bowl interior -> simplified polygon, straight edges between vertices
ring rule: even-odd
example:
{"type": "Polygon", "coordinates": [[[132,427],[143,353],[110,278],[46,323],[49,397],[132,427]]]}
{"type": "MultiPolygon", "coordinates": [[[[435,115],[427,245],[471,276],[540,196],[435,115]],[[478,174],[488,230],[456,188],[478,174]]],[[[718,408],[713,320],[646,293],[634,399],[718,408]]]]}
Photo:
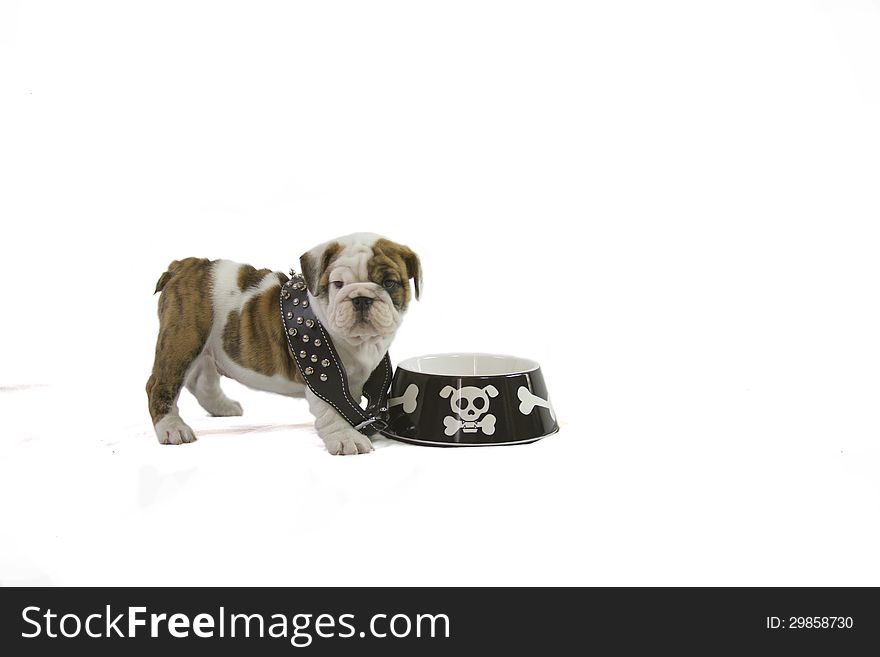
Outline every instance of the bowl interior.
{"type": "Polygon", "coordinates": [[[510,356],[480,353],[449,353],[427,355],[407,359],[397,364],[400,369],[431,375],[450,376],[499,376],[519,374],[532,371],[538,369],[538,363],[529,359],[510,356]]]}

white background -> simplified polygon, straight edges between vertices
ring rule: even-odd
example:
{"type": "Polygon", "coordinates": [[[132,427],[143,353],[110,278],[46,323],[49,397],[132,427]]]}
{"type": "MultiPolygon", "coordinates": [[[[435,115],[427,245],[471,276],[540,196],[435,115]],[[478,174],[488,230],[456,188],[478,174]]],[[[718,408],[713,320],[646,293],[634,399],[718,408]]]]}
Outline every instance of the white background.
{"type": "Polygon", "coordinates": [[[542,2],[5,2],[0,5],[0,203],[3,295],[0,388],[0,584],[333,584],[880,585],[878,398],[880,391],[877,224],[880,214],[880,7],[877,2],[582,3],[542,2]],[[511,353],[540,360],[563,427],[558,435],[527,447],[445,450],[380,442],[369,457],[330,457],[313,431],[305,403],[225,385],[246,410],[242,418],[212,419],[184,394],[182,414],[202,438],[192,446],[159,446],[152,433],[144,394],[157,327],[153,286],[170,260],[191,255],[229,258],[284,270],[314,243],[364,229],[407,243],[422,255],[426,286],[391,351],[395,358],[453,349],[511,353]]]}

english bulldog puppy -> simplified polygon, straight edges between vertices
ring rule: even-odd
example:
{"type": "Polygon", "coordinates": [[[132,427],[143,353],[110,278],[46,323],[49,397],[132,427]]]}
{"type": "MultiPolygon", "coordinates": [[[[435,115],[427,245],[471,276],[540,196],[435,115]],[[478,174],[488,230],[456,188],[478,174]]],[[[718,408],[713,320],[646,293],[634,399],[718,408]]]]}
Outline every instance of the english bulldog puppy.
{"type": "MultiPolygon", "coordinates": [[[[161,444],[191,443],[197,439],[193,431],[179,416],[177,400],[184,385],[206,411],[213,416],[241,416],[241,405],[225,396],[220,386],[220,376],[228,376],[251,388],[307,399],[318,433],[331,454],[363,454],[372,450],[371,440],[354,429],[337,411],[309,390],[289,353],[279,306],[280,287],[289,279],[285,274],[225,260],[190,258],[172,262],[157,282],[159,327],[153,370],[146,387],[150,412],[157,437],[161,444]]],[[[301,255],[300,262],[310,303],[332,340],[344,364],[352,397],[360,400],[364,383],[386,354],[410,302],[410,280],[418,298],[422,271],[417,255],[407,247],[373,234],[359,233],[326,242],[301,255]]]]}

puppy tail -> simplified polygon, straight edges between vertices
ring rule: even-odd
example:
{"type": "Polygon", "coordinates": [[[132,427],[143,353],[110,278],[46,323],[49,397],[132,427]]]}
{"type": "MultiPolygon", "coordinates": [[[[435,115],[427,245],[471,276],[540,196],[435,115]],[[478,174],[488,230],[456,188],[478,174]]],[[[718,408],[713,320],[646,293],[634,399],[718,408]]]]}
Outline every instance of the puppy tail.
{"type": "Polygon", "coordinates": [[[154,294],[161,292],[165,287],[180,263],[179,261],[175,260],[169,265],[167,270],[160,276],[156,284],[154,294]]]}

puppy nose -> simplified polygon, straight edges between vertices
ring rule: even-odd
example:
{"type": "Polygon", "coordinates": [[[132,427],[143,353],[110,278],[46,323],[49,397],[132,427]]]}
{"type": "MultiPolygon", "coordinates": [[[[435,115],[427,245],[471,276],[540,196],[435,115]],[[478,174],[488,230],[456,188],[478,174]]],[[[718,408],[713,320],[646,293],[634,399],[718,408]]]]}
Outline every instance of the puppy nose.
{"type": "Polygon", "coordinates": [[[362,297],[356,297],[351,300],[353,304],[355,309],[362,312],[369,309],[373,302],[373,298],[366,297],[360,296],[362,297]]]}

